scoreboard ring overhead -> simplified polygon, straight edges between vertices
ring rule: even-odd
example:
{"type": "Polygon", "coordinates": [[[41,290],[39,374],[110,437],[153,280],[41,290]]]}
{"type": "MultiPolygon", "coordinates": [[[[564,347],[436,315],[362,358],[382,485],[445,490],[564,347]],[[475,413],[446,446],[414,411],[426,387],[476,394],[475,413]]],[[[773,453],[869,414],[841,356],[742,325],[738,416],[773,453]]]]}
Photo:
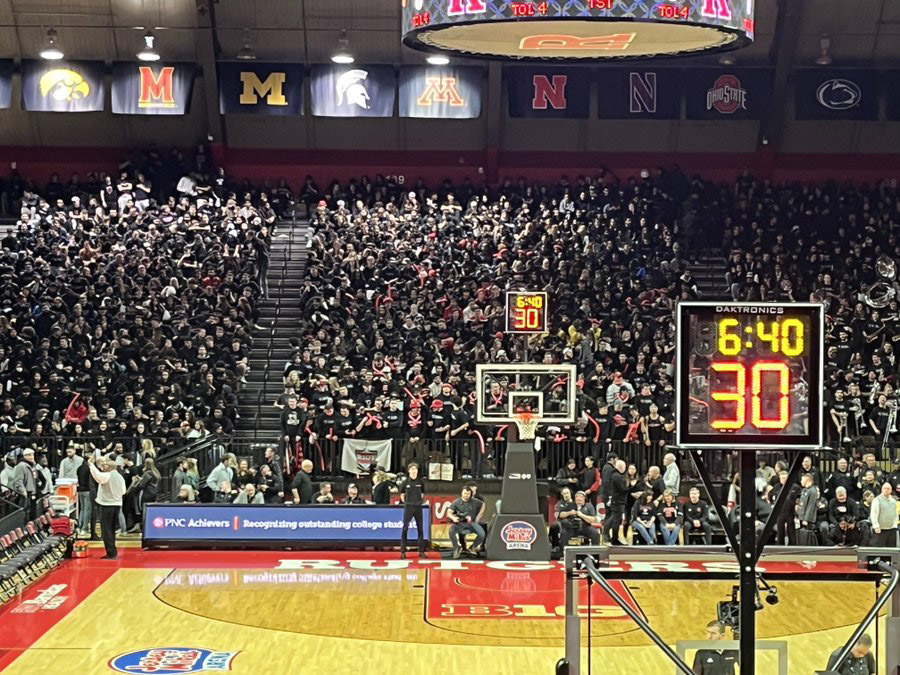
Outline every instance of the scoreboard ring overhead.
{"type": "Polygon", "coordinates": [[[487,58],[508,58],[520,60],[595,60],[664,57],[733,50],[752,43],[754,34],[754,0],[401,0],[403,43],[418,50],[487,58]]]}

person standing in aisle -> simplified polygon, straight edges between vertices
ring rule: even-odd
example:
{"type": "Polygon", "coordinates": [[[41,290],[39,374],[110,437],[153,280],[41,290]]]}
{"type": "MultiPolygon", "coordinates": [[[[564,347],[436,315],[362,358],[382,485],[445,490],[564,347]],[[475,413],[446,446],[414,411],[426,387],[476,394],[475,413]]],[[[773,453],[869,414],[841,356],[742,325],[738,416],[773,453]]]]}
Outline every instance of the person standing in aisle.
{"type": "Polygon", "coordinates": [[[99,470],[95,463],[94,455],[89,455],[88,460],[91,475],[99,485],[96,500],[99,510],[101,529],[101,534],[106,553],[101,559],[117,560],[117,552],[115,544],[115,531],[118,524],[122,503],[126,490],[125,480],[116,468],[114,462],[104,458],[99,459],[99,470]]]}
{"type": "Polygon", "coordinates": [[[401,501],[404,505],[403,520],[401,535],[401,559],[405,559],[408,531],[411,520],[415,520],[417,532],[418,555],[425,558],[424,537],[424,530],[422,516],[422,507],[424,503],[425,484],[423,479],[419,476],[419,466],[415,463],[410,463],[407,467],[407,476],[403,478],[398,487],[401,501]]]}

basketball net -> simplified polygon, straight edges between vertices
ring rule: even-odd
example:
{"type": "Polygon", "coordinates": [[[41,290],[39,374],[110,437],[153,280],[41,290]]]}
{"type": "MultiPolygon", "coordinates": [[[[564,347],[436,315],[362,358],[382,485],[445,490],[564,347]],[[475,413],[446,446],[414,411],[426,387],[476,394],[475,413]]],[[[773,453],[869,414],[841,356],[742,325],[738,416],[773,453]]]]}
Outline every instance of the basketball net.
{"type": "Polygon", "coordinates": [[[529,411],[523,411],[515,414],[514,418],[517,427],[520,440],[534,440],[537,427],[539,422],[539,418],[529,411]]]}

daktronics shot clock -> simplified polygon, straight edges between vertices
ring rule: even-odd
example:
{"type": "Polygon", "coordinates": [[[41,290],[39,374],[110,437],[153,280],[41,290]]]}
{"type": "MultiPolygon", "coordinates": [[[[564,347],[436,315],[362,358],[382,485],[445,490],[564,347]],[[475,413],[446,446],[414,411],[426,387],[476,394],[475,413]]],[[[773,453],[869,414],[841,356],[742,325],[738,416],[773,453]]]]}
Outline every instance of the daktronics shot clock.
{"type": "Polygon", "coordinates": [[[548,310],[547,293],[543,292],[519,291],[509,291],[506,295],[506,320],[505,329],[507,333],[547,333],[547,322],[548,310]]]}
{"type": "Polygon", "coordinates": [[[822,415],[824,312],[822,305],[810,303],[751,303],[681,302],[676,309],[677,354],[676,363],[676,440],[678,445],[687,447],[750,448],[818,448],[823,444],[822,415]]]}

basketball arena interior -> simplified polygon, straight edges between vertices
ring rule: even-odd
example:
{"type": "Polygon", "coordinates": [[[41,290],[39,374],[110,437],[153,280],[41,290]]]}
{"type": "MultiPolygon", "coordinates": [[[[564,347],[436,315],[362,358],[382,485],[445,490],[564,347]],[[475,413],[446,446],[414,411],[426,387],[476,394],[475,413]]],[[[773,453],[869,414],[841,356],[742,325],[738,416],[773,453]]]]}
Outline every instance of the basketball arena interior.
{"type": "Polygon", "coordinates": [[[0,669],[5,675],[143,673],[498,675],[813,675],[900,675],[900,432],[900,2],[882,0],[0,0],[0,669]]]}

